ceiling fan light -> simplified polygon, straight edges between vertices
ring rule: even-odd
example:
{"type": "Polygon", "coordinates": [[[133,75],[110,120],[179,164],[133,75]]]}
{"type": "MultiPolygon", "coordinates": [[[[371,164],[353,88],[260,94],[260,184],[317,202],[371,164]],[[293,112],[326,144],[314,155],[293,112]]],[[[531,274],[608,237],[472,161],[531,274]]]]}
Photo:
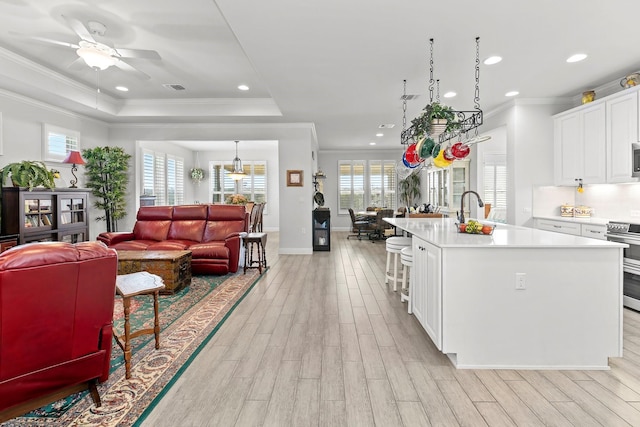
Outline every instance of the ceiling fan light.
{"type": "Polygon", "coordinates": [[[111,66],[115,64],[116,59],[108,53],[101,50],[89,47],[80,47],[76,52],[85,62],[89,67],[104,70],[111,66]]]}

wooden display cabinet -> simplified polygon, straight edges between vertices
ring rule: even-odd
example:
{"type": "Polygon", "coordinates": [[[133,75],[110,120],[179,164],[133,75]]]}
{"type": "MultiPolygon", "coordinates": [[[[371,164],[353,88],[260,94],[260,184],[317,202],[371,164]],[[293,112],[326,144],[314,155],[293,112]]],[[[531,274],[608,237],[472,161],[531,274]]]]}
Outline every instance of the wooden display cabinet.
{"type": "Polygon", "coordinates": [[[37,189],[29,192],[27,188],[5,187],[2,190],[2,235],[17,234],[19,244],[40,241],[65,241],[73,243],[89,240],[88,215],[88,189],[69,189],[63,188],[51,190],[37,189]]]}

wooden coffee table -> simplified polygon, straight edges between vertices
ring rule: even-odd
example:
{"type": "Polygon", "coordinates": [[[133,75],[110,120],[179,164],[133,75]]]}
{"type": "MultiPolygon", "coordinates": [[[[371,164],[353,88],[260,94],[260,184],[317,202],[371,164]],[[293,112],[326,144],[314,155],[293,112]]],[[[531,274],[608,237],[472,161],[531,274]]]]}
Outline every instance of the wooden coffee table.
{"type": "Polygon", "coordinates": [[[191,261],[192,255],[191,251],[134,251],[118,250],[118,274],[121,275],[144,271],[160,276],[163,280],[165,288],[161,293],[166,294],[173,294],[186,286],[190,285],[192,276],[191,267],[191,261]]]}

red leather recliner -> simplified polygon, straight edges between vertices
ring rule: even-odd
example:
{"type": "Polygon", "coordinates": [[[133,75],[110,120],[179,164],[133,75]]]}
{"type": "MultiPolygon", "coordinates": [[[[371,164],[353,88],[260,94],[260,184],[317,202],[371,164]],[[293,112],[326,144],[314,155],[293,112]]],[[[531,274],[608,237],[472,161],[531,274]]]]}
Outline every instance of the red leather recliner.
{"type": "Polygon", "coordinates": [[[115,250],[108,248],[101,242],[85,242],[76,244],[49,242],[18,246],[0,254],[0,422],[12,418],[76,392],[89,388],[96,405],[101,406],[95,382],[105,382],[109,376],[114,300],[117,270],[117,255],[115,250]]]}

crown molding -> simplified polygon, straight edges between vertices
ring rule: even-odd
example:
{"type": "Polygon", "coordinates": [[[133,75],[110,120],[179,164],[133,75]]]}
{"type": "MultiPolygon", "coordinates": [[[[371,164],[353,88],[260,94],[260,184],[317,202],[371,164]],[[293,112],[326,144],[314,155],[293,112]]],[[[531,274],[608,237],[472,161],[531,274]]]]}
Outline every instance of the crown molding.
{"type": "Polygon", "coordinates": [[[108,127],[116,129],[146,129],[151,128],[156,129],[160,128],[163,129],[213,129],[217,130],[224,129],[276,129],[305,129],[310,130],[315,133],[315,125],[309,122],[289,123],[201,123],[198,122],[194,123],[110,123],[108,127]]]}

